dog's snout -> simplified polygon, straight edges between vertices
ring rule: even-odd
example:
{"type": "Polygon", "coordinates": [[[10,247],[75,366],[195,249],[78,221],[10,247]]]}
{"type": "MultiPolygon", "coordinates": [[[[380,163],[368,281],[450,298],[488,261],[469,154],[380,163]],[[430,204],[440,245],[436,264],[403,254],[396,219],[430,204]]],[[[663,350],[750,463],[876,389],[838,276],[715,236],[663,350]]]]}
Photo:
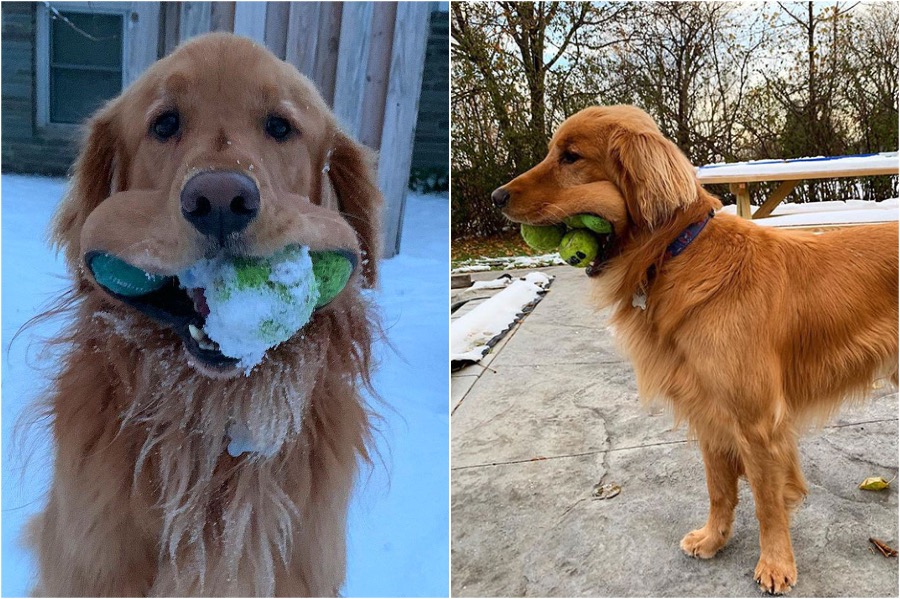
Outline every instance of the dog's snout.
{"type": "Polygon", "coordinates": [[[493,203],[496,208],[500,209],[504,208],[508,204],[510,197],[509,193],[504,187],[500,187],[492,192],[491,196],[493,203]]]}
{"type": "Polygon", "coordinates": [[[188,180],[181,191],[181,207],[183,216],[201,233],[224,241],[225,236],[243,231],[257,215],[260,205],[260,197],[258,188],[254,181],[245,174],[235,171],[210,171],[197,174],[188,180]]]}

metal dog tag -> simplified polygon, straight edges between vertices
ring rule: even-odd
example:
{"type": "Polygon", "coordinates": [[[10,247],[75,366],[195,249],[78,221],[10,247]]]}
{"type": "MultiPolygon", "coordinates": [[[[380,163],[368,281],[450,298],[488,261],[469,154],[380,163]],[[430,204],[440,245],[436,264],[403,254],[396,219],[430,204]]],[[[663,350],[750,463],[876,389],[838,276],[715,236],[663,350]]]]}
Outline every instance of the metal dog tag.
{"type": "Polygon", "coordinates": [[[638,292],[633,295],[632,306],[638,308],[642,310],[646,310],[646,305],[647,297],[645,293],[641,292],[638,292]]]}

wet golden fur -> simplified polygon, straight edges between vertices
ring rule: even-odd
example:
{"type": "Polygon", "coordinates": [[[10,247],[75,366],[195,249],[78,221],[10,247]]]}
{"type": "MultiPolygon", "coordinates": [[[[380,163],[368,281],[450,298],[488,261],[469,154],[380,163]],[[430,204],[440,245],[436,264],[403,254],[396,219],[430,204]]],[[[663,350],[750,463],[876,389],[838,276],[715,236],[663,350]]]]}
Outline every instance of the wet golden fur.
{"type": "Polygon", "coordinates": [[[29,525],[29,541],[37,554],[39,569],[35,593],[48,596],[335,595],[345,579],[346,508],[360,460],[366,460],[371,421],[361,390],[369,384],[373,313],[360,292],[364,283],[374,284],[381,198],[375,186],[370,155],[343,133],[313,86],[292,68],[248,40],[218,33],[191,42],[157,64],[92,118],[68,193],[53,224],[52,239],[64,252],[73,280],[70,328],[58,342],[66,348],[63,363],[46,403],[56,444],[54,475],[47,506],[29,525]],[[275,349],[247,376],[234,372],[213,376],[189,358],[176,334],[101,292],[84,271],[82,255],[93,248],[114,251],[149,270],[172,274],[204,254],[206,242],[179,216],[179,192],[190,173],[211,168],[237,168],[253,177],[259,186],[262,209],[245,233],[241,248],[250,255],[264,255],[289,243],[303,243],[315,249],[339,247],[369,258],[344,290],[295,337],[275,349]],[[240,422],[255,434],[255,441],[278,449],[271,459],[255,452],[229,457],[225,432],[230,422],[240,422]],[[162,143],[148,135],[149,124],[161,107],[177,106],[185,123],[182,137],[162,143]],[[266,137],[262,124],[272,111],[288,115],[300,134],[282,144],[266,137]],[[323,171],[340,201],[340,212],[322,205],[323,171]]]}
{"type": "Polygon", "coordinates": [[[797,437],[807,423],[825,421],[845,400],[864,398],[874,379],[890,376],[896,385],[898,357],[898,228],[896,224],[853,227],[821,234],[768,228],[719,212],[681,255],[663,261],[666,248],[682,230],[722,204],[701,187],[689,162],[641,110],[628,106],[591,107],[567,119],[554,134],[546,160],[504,186],[511,196],[504,212],[512,220],[537,224],[557,222],[569,214],[591,212],[611,220],[618,236],[615,251],[594,283],[599,305],[612,307],[612,323],[633,364],[642,398],[664,398],[699,441],[706,469],[711,511],[705,526],[686,535],[680,545],[687,554],[710,559],[730,538],[739,476],[746,476],[753,492],[760,529],[761,552],[754,576],[764,590],[779,593],[789,590],[797,576],[789,530],[790,513],[807,492],[798,458],[797,437]],[[646,293],[646,311],[632,306],[635,293],[646,293]],[[657,275],[646,276],[652,265],[657,275]]]}

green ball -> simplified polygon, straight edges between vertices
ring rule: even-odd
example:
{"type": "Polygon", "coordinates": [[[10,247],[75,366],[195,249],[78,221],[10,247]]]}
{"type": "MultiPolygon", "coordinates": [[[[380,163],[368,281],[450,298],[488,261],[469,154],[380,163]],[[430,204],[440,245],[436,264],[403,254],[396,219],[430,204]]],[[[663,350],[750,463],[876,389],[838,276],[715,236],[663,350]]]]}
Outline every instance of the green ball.
{"type": "Polygon", "coordinates": [[[611,223],[607,220],[601,217],[591,214],[584,214],[582,217],[582,222],[587,229],[599,234],[607,234],[612,233],[613,229],[611,223]]]}
{"type": "Polygon", "coordinates": [[[563,238],[559,248],[559,253],[562,259],[572,266],[577,267],[586,267],[597,257],[600,247],[599,241],[591,231],[584,229],[574,229],[566,234],[563,238]]]}
{"type": "Polygon", "coordinates": [[[91,258],[88,265],[97,283],[114,294],[127,297],[137,297],[148,294],[159,289],[166,283],[167,277],[146,272],[110,254],[102,253],[96,255],[91,258]]]}
{"type": "Polygon", "coordinates": [[[318,286],[319,296],[316,308],[323,307],[334,299],[345,287],[353,271],[353,264],[349,258],[342,253],[330,251],[310,252],[313,266],[313,273],[318,286]]]}
{"type": "Polygon", "coordinates": [[[191,335],[205,350],[204,343],[210,343],[223,355],[237,359],[240,366],[249,369],[260,362],[268,349],[286,341],[310,321],[319,297],[318,286],[313,273],[312,260],[305,246],[289,246],[268,257],[232,257],[222,256],[198,261],[177,275],[182,287],[187,290],[201,290],[209,311],[204,320],[202,330],[207,339],[199,338],[191,330],[191,335]]]}
{"type": "Polygon", "coordinates": [[[588,229],[599,234],[608,234],[612,232],[612,226],[610,222],[603,218],[592,214],[579,214],[565,218],[564,222],[569,228],[576,229],[588,229]]]}
{"type": "Polygon", "coordinates": [[[586,228],[583,222],[582,215],[577,213],[576,215],[572,215],[563,219],[564,224],[570,229],[579,229],[586,228]]]}
{"type": "Polygon", "coordinates": [[[546,226],[538,226],[525,224],[521,224],[520,229],[520,234],[528,246],[538,251],[549,252],[555,250],[559,245],[565,233],[565,226],[561,224],[546,226]]]}

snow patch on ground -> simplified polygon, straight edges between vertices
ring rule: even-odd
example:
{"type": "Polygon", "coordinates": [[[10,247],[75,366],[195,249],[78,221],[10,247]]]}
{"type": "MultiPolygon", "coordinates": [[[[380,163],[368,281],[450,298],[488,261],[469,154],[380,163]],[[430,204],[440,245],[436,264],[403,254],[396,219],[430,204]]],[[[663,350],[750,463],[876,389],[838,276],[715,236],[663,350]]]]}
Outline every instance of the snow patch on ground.
{"type": "MultiPolygon", "coordinates": [[[[401,254],[381,263],[381,284],[373,296],[381,307],[387,338],[375,347],[380,363],[374,382],[385,403],[373,405],[383,418],[377,425],[375,465],[362,473],[350,509],[348,547],[348,577],[342,596],[446,596],[449,592],[449,459],[447,287],[449,213],[447,197],[412,194],[407,196],[401,254]]],[[[64,180],[12,175],[2,175],[2,407],[2,596],[25,596],[29,590],[35,563],[19,543],[24,523],[44,505],[53,459],[51,442],[41,427],[32,428],[14,439],[13,432],[26,407],[38,397],[58,368],[52,356],[42,355],[41,340],[55,335],[63,324],[59,319],[28,328],[10,345],[16,331],[68,287],[63,260],[50,251],[46,238],[49,219],[65,189],[64,180]]]]}
{"type": "Polygon", "coordinates": [[[510,328],[528,307],[533,306],[543,296],[553,279],[542,272],[532,272],[519,279],[457,319],[452,321],[450,329],[451,361],[478,361],[490,350],[490,343],[510,328]]]}
{"type": "Polygon", "coordinates": [[[512,277],[507,274],[492,280],[475,281],[469,288],[471,290],[479,290],[502,289],[510,285],[513,281],[512,277]]]}
{"type": "Polygon", "coordinates": [[[504,270],[545,267],[563,265],[568,264],[556,253],[550,253],[536,256],[520,256],[491,258],[487,257],[475,258],[459,262],[451,271],[452,274],[458,274],[496,270],[504,270]]]}

